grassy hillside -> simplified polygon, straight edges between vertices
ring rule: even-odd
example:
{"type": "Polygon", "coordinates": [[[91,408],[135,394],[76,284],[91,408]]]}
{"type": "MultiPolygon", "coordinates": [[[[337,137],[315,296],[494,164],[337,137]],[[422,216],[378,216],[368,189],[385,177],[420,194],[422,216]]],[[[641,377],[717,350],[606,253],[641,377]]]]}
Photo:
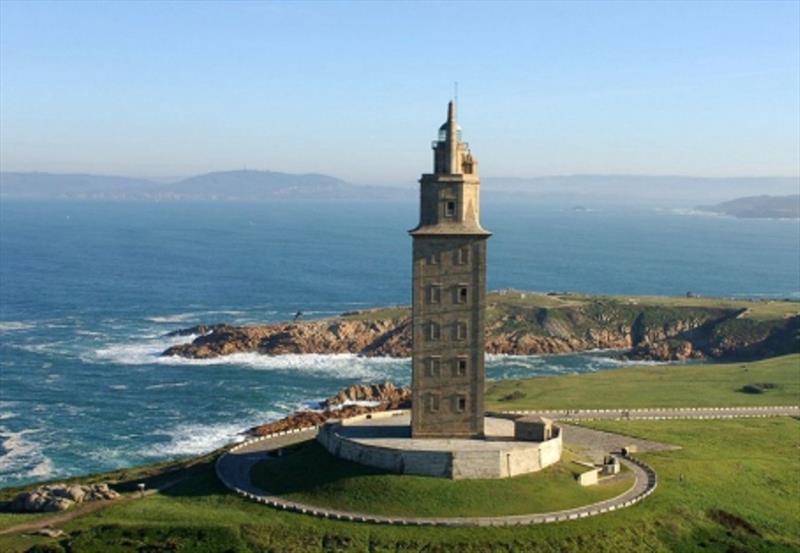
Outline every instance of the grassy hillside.
{"type": "MultiPolygon", "coordinates": [[[[696,309],[700,310],[715,309],[736,311],[745,310],[743,317],[758,321],[778,319],[800,315],[800,302],[783,300],[737,300],[708,297],[660,296],[603,296],[582,294],[548,293],[510,291],[502,293],[494,291],[487,296],[487,323],[491,324],[505,314],[519,310],[549,309],[586,307],[593,304],[612,306],[647,307],[669,309],[696,309]]],[[[350,320],[392,319],[410,316],[410,307],[404,306],[387,307],[364,310],[347,314],[344,318],[350,320]]]]}
{"type": "Polygon", "coordinates": [[[649,407],[792,405],[800,404],[800,355],[794,354],[751,363],[665,365],[629,367],[589,374],[548,377],[490,382],[487,389],[487,408],[502,410],[525,409],[595,408],[626,408],[649,407]],[[742,389],[749,384],[771,384],[775,386],[760,393],[747,393],[742,389]]]}
{"type": "MultiPolygon", "coordinates": [[[[796,493],[800,483],[800,422],[787,418],[720,421],[643,421],[604,423],[601,428],[680,445],[680,450],[642,455],[658,472],[661,484],[653,497],[632,508],[574,522],[530,527],[460,529],[399,528],[330,521],[281,512],[239,498],[224,489],[214,477],[211,465],[166,493],[126,503],[74,520],[65,526],[73,552],[156,551],[251,551],[468,552],[637,552],[697,551],[741,552],[796,551],[800,546],[800,521],[797,517],[796,493]]],[[[36,542],[55,542],[47,539],[18,536],[0,536],[0,551],[22,551],[36,542]]]]}

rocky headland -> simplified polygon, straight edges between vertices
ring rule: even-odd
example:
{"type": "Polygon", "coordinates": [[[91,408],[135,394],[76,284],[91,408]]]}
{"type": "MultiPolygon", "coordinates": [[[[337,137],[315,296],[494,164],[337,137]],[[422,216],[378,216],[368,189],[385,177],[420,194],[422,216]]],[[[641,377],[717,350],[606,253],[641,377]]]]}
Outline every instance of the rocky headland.
{"type": "MultiPolygon", "coordinates": [[[[764,302],[703,298],[601,297],[570,294],[540,294],[511,291],[490,294],[487,301],[486,353],[518,355],[571,353],[599,349],[625,350],[630,359],[674,361],[692,359],[753,359],[800,351],[800,303],[791,301],[764,302]]],[[[347,313],[335,318],[299,322],[244,326],[223,324],[198,326],[178,331],[172,335],[198,336],[193,341],[168,348],[162,355],[192,358],[211,358],[235,353],[254,352],[269,355],[309,353],[328,354],[349,353],[367,356],[408,357],[412,351],[410,309],[396,307],[347,313]]]]}

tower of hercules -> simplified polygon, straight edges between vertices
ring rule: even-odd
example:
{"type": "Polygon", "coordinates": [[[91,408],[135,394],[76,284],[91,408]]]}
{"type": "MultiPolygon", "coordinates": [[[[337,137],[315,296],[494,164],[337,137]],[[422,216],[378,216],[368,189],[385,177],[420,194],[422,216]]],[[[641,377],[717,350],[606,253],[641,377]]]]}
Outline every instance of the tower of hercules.
{"type": "Polygon", "coordinates": [[[461,141],[461,130],[456,121],[456,106],[450,101],[446,122],[440,127],[438,139],[433,142],[434,160],[433,172],[420,178],[420,223],[410,232],[413,242],[413,288],[412,435],[416,438],[478,438],[483,436],[484,400],[484,323],[486,288],[486,246],[491,233],[480,227],[478,162],[471,154],[468,144],[461,141]]]}

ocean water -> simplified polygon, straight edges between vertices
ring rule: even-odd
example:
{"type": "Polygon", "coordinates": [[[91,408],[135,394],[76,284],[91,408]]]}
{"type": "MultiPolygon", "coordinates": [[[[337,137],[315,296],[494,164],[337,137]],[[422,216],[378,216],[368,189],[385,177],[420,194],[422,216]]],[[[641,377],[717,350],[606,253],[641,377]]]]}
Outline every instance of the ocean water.
{"type": "MultiPolygon", "coordinates": [[[[274,203],[270,204],[186,203],[0,202],[0,487],[205,452],[240,437],[242,430],[314,403],[352,382],[392,380],[403,385],[409,381],[410,364],[407,360],[365,359],[350,355],[289,355],[273,357],[245,354],[207,361],[159,358],[159,352],[178,340],[164,337],[168,331],[203,322],[251,323],[284,320],[301,309],[309,319],[372,306],[410,302],[410,240],[405,231],[416,224],[414,197],[406,203],[274,203]]],[[[489,244],[489,287],[619,294],[699,294],[759,297],[800,297],[800,230],[796,221],[745,220],[631,208],[576,211],[566,206],[525,206],[484,202],[484,225],[495,233],[489,244]]],[[[489,356],[487,367],[489,379],[604,370],[624,364],[613,351],[577,355],[509,357],[489,356]]]]}

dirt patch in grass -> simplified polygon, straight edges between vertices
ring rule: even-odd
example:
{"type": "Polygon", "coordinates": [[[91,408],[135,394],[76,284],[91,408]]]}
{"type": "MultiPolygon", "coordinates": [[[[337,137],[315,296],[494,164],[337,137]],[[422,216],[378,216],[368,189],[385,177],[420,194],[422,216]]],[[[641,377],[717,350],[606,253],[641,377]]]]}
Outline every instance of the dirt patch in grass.
{"type": "Polygon", "coordinates": [[[735,530],[739,529],[756,536],[760,537],[762,535],[754,526],[744,519],[726,511],[718,509],[713,509],[708,512],[708,516],[717,523],[731,530],[735,530]]]}
{"type": "Polygon", "coordinates": [[[745,385],[739,389],[740,392],[750,394],[761,394],[766,392],[769,390],[774,389],[779,387],[777,384],[769,382],[762,382],[760,383],[750,383],[745,385]]]}

